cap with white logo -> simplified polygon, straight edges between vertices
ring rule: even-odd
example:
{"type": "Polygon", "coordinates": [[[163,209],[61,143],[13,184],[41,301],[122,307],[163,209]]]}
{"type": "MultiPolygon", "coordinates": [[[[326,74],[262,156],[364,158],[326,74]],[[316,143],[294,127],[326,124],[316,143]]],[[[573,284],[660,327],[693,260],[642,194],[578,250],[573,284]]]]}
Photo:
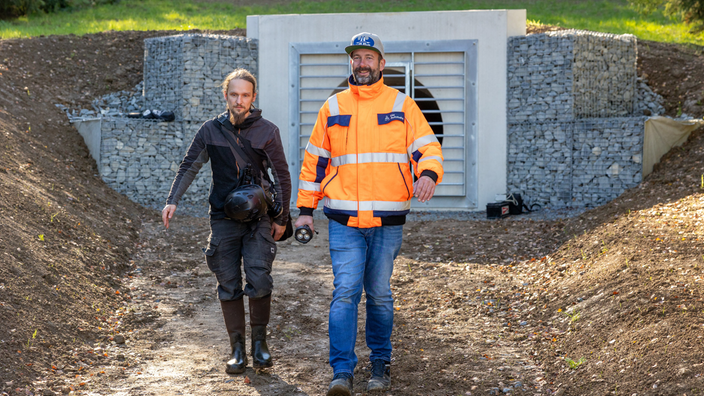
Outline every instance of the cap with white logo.
{"type": "Polygon", "coordinates": [[[351,41],[350,45],[345,48],[346,52],[351,55],[354,50],[361,49],[370,49],[375,51],[380,54],[382,59],[384,58],[384,48],[382,43],[379,37],[375,34],[366,32],[362,32],[354,36],[351,41]]]}

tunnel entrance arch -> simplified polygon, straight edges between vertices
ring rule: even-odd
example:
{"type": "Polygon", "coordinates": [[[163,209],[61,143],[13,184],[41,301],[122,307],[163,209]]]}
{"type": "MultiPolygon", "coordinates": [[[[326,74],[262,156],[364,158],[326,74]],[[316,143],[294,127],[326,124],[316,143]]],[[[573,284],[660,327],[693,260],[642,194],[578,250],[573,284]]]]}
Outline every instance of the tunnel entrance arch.
{"type": "MultiPolygon", "coordinates": [[[[476,40],[451,40],[447,41],[396,42],[385,43],[387,64],[384,73],[385,83],[411,96],[421,109],[443,148],[445,176],[442,183],[437,186],[435,198],[424,205],[413,201],[413,207],[421,208],[428,207],[439,208],[476,208],[477,196],[476,149],[476,40]]],[[[343,49],[348,43],[292,43],[290,49],[290,104],[289,155],[296,156],[288,161],[297,164],[292,174],[299,174],[305,148],[316,120],[318,111],[328,97],[346,88],[350,72],[349,59],[343,49]]],[[[293,180],[296,189],[297,180],[293,180]]]]}

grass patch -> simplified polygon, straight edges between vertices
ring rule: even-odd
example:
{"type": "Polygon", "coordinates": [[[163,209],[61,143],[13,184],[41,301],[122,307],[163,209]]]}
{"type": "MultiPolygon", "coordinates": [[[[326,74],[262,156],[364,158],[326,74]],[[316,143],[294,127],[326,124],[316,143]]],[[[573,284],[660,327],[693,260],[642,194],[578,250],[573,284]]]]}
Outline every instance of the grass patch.
{"type": "Polygon", "coordinates": [[[228,30],[236,28],[246,28],[246,15],[370,12],[385,12],[480,9],[527,9],[527,19],[541,23],[565,27],[621,34],[629,33],[646,40],[704,45],[704,33],[693,35],[688,33],[689,27],[683,23],[666,17],[659,12],[645,17],[632,9],[626,0],[600,1],[560,0],[500,0],[496,1],[476,0],[437,0],[419,1],[379,0],[373,1],[365,0],[353,2],[338,0],[308,1],[295,1],[265,6],[255,5],[239,7],[225,0],[122,0],[118,4],[97,6],[75,11],[63,11],[53,14],[33,15],[8,21],[0,21],[0,38],[26,37],[56,34],[82,34],[113,30],[228,30]]]}

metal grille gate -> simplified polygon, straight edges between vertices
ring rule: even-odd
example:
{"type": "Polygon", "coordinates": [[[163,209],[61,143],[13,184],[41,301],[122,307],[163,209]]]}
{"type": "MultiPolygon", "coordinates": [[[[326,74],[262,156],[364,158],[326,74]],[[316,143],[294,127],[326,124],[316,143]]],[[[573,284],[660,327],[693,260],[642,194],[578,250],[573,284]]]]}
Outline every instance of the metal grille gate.
{"type": "MultiPolygon", "coordinates": [[[[411,96],[418,104],[443,148],[445,177],[437,187],[435,197],[424,205],[414,200],[412,206],[418,208],[476,208],[476,40],[452,40],[447,41],[391,42],[385,44],[386,62],[384,73],[385,83],[411,96]]],[[[348,43],[292,43],[290,49],[290,108],[289,161],[297,165],[292,171],[293,186],[295,192],[306,145],[310,136],[320,108],[331,95],[347,88],[347,79],[351,73],[349,59],[343,49],[348,43]]]]}

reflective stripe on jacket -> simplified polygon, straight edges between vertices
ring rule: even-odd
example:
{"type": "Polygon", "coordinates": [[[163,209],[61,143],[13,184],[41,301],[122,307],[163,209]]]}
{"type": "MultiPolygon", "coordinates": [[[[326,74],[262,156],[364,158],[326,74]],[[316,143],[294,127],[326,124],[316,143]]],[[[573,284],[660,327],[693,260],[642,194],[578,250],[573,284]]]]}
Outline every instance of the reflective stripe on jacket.
{"type": "Polygon", "coordinates": [[[297,204],[303,214],[311,213],[322,198],[324,203],[324,211],[327,216],[349,226],[367,228],[390,224],[403,224],[410,209],[413,192],[412,162],[416,176],[427,175],[439,183],[443,175],[441,147],[428,123],[415,102],[406,95],[385,85],[382,78],[374,84],[357,86],[350,82],[350,88],[329,98],[318,113],[318,118],[307,146],[300,176],[297,204]]]}

